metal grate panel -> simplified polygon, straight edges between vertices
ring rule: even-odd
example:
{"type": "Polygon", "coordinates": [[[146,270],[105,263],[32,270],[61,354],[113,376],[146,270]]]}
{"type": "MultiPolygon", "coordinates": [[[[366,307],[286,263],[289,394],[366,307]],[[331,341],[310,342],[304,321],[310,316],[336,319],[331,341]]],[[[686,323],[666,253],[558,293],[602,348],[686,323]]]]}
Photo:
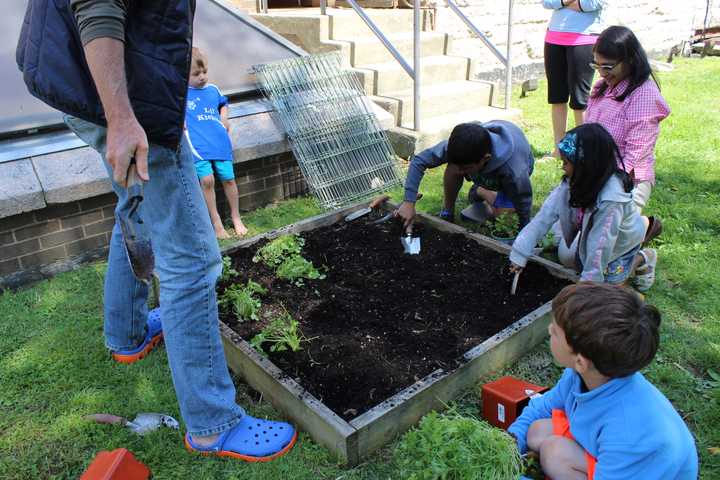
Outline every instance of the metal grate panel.
{"type": "Polygon", "coordinates": [[[402,183],[393,151],[355,74],[341,68],[340,54],[332,53],[283,60],[255,67],[258,84],[265,95],[273,104],[276,116],[285,130],[301,170],[312,192],[324,209],[337,209],[368,198],[402,183]]]}

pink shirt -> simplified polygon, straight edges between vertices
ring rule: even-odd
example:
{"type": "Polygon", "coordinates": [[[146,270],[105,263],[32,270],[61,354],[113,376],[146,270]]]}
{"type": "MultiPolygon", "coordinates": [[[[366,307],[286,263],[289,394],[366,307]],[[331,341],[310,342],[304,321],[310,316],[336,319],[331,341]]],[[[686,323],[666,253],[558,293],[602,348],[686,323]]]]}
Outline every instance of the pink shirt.
{"type": "MultiPolygon", "coordinates": [[[[655,182],[655,166],[654,149],[659,133],[659,123],[670,114],[670,109],[652,78],[650,78],[619,103],[613,98],[622,94],[630,83],[626,78],[613,88],[609,88],[599,97],[590,96],[584,116],[584,123],[599,123],[607,129],[617,144],[627,170],[636,184],[645,181],[655,182]]],[[[601,78],[593,87],[593,93],[606,82],[601,78]]]]}
{"type": "Polygon", "coordinates": [[[557,45],[566,46],[594,45],[597,41],[598,35],[593,35],[571,32],[563,32],[547,30],[545,40],[546,43],[557,45]]]}

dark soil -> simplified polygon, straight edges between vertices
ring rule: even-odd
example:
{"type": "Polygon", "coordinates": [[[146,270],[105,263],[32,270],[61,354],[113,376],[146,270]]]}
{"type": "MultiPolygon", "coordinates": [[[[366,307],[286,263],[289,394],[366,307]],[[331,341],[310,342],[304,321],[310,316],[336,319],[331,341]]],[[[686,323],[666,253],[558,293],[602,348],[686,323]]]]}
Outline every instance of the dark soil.
{"type": "MultiPolygon", "coordinates": [[[[268,293],[262,297],[263,311],[260,321],[239,323],[230,312],[221,312],[221,319],[248,341],[284,306],[300,323],[300,329],[308,340],[300,352],[276,352],[269,355],[270,360],[344,419],[351,419],[439,368],[448,370],[458,366],[464,353],[551,299],[568,282],[551,276],[544,268],[530,263],[521,275],[516,296],[510,297],[511,276],[507,257],[485,248],[460,234],[450,234],[415,226],[423,242],[421,255],[403,255],[398,224],[391,222],[373,226],[366,217],[350,223],[341,223],[302,234],[306,241],[302,255],[317,267],[326,269],[326,280],[306,281],[303,287],[275,278],[273,270],[250,259],[263,242],[233,254],[233,266],[241,275],[236,281],[251,279],[267,287],[268,293]]],[[[228,284],[220,284],[218,290],[220,295],[228,284]]]]}

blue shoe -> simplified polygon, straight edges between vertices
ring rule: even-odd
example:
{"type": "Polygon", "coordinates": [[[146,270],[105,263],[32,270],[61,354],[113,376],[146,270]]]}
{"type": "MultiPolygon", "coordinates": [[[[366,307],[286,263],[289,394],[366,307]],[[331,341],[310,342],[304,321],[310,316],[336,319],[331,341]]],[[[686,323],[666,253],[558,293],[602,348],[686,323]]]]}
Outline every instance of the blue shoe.
{"type": "Polygon", "coordinates": [[[215,444],[206,448],[194,444],[190,435],[186,433],[185,438],[185,445],[188,450],[208,456],[232,457],[250,462],[267,462],[284,455],[293,447],[297,439],[297,432],[293,426],[288,423],[264,420],[245,415],[237,425],[221,434],[215,444]]]}
{"type": "Polygon", "coordinates": [[[112,356],[117,362],[125,364],[131,364],[145,357],[163,338],[163,333],[160,318],[160,308],[158,307],[148,312],[147,325],[147,330],[143,342],[137,347],[133,349],[112,352],[112,356]]]}

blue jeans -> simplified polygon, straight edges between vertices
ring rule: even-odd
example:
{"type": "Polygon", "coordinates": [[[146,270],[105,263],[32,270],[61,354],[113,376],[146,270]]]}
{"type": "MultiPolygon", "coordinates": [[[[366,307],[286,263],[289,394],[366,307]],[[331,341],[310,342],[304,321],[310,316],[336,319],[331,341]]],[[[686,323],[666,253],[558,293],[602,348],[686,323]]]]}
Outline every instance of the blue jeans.
{"type": "MultiPolygon", "coordinates": [[[[191,154],[184,139],[177,151],[150,143],[149,152],[149,180],[144,187],[144,199],[138,212],[148,227],[156,262],[156,271],[160,279],[161,320],[170,369],[181,413],[190,435],[205,436],[225,431],[237,424],[245,413],[235,402],[235,389],[228,371],[219,329],[215,285],[222,268],[219,249],[198,181],[191,154]]],[[[112,234],[105,282],[104,313],[106,346],[112,350],[133,349],[142,342],[146,326],[148,287],[134,279],[125,251],[122,234],[116,221],[112,234]]],[[[104,156],[106,129],[76,118],[66,117],[65,121],[78,136],[104,156]]],[[[113,188],[118,197],[117,213],[127,201],[127,191],[113,182],[113,188]]],[[[111,180],[113,172],[105,161],[111,180]]]]}

